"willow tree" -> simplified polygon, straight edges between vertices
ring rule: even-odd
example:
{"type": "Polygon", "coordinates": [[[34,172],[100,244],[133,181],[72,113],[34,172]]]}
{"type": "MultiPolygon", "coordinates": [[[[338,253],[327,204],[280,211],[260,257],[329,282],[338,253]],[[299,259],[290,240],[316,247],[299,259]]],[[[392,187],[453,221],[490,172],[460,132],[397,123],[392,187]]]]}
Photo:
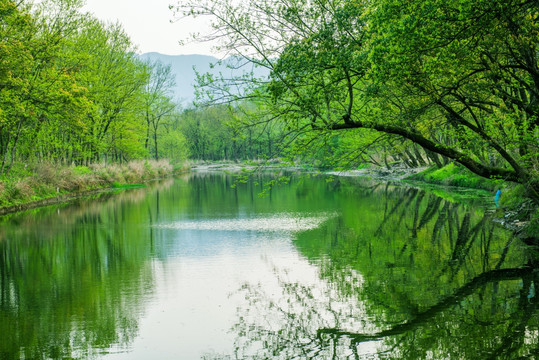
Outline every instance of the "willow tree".
{"type": "MultiPolygon", "coordinates": [[[[216,3],[209,1],[192,1],[178,5],[177,10],[191,16],[212,16],[214,31],[207,39],[221,39],[221,49],[271,70],[270,80],[262,85],[258,80],[255,95],[272,110],[273,117],[297,132],[321,134],[337,131],[373,131],[400,137],[417,144],[427,151],[457,162],[483,177],[504,179],[524,185],[530,197],[539,200],[538,161],[538,105],[539,87],[537,2],[524,0],[472,1],[415,0],[404,2],[393,0],[360,1],[340,0],[257,0],[248,2],[227,1],[216,3]]],[[[231,87],[229,78],[228,82],[214,88],[231,87]]]]}

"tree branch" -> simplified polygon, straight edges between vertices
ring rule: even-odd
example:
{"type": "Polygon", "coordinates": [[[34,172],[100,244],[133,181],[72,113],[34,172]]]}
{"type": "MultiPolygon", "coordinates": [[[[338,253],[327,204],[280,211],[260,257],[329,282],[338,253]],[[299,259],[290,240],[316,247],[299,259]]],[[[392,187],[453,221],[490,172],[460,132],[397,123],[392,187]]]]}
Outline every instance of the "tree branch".
{"type": "Polygon", "coordinates": [[[388,124],[364,124],[355,120],[354,122],[333,124],[329,130],[340,130],[358,128],[369,128],[386,133],[399,135],[421,146],[426,149],[454,160],[461,164],[476,174],[488,178],[498,177],[511,181],[519,183],[523,183],[523,179],[519,177],[516,171],[506,169],[490,167],[484,165],[474,160],[469,156],[459,151],[435,142],[429,139],[417,132],[401,127],[388,124]]]}

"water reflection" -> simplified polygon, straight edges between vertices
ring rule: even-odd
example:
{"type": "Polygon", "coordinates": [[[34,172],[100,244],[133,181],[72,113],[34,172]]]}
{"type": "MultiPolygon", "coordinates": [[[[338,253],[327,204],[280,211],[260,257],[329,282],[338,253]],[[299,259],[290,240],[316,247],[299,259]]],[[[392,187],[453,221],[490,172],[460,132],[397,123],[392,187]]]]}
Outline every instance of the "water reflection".
{"type": "Polygon", "coordinates": [[[0,359],[90,358],[98,355],[114,344],[126,349],[137,334],[138,317],[143,313],[143,304],[153,288],[152,269],[146,261],[149,255],[148,244],[139,232],[141,228],[124,226],[128,223],[135,224],[141,222],[138,213],[129,210],[135,204],[171,185],[170,181],[152,185],[150,189],[138,190],[116,194],[108,193],[101,194],[90,200],[79,200],[75,204],[55,206],[4,217],[0,237],[0,359]]]}
{"type": "Polygon", "coordinates": [[[536,292],[538,281],[537,260],[526,247],[492,222],[488,207],[492,197],[462,202],[416,189],[361,179],[341,179],[328,183],[322,178],[292,178],[288,185],[272,188],[264,198],[259,198],[267,176],[231,188],[234,178],[220,174],[195,174],[185,178],[156,183],[146,189],[136,189],[115,194],[103,194],[98,198],[0,218],[0,359],[45,358],[93,358],[116,359],[176,358],[188,359],[425,358],[517,358],[530,356],[538,351],[539,327],[536,292]]]}
{"type": "Polygon", "coordinates": [[[239,312],[239,321],[232,330],[238,335],[235,343],[238,348],[236,359],[301,359],[305,358],[340,359],[350,358],[355,359],[387,358],[422,359],[427,358],[442,359],[517,359],[532,358],[537,352],[537,300],[529,297],[527,291],[531,283],[538,281],[529,268],[514,268],[489,271],[473,279],[451,295],[400,323],[395,324],[377,316],[369,316],[369,299],[340,298],[335,289],[327,288],[323,293],[297,283],[282,280],[282,295],[279,299],[269,295],[261,287],[246,285],[241,289],[250,303],[239,312]],[[510,299],[502,299],[499,289],[505,282],[514,282],[515,290],[510,299]],[[500,303],[494,306],[490,300],[483,304],[487,296],[500,303]],[[356,331],[343,330],[350,327],[356,331]]]}
{"type": "Polygon", "coordinates": [[[282,232],[293,232],[304,231],[316,228],[334,214],[320,214],[317,216],[305,216],[305,214],[284,213],[286,214],[275,214],[268,217],[259,217],[244,219],[219,219],[196,221],[180,221],[172,223],[163,224],[159,224],[159,229],[196,230],[234,231],[282,232]]]}
{"type": "Polygon", "coordinates": [[[349,194],[351,200],[341,203],[342,215],[315,229],[298,234],[295,243],[299,250],[320,268],[320,276],[326,287],[323,292],[290,280],[276,269],[276,274],[281,280],[281,295],[276,297],[255,284],[245,284],[241,290],[251,302],[239,310],[237,323],[234,328],[237,335],[236,346],[241,349],[239,358],[356,358],[420,358],[449,359],[528,358],[539,351],[539,321],[535,289],[539,283],[537,260],[524,245],[496,227],[487,209],[450,201],[416,189],[378,185],[355,188],[341,181],[337,186],[341,192],[349,194]],[[264,344],[263,348],[256,350],[258,344],[264,344]],[[265,313],[257,309],[271,309],[265,313]]]}

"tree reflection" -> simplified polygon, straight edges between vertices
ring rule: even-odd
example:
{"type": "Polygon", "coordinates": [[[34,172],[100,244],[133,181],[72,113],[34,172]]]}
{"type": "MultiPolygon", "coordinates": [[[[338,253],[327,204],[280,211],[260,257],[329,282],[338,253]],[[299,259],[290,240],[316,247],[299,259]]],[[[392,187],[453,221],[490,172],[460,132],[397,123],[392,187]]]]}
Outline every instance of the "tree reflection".
{"type": "MultiPolygon", "coordinates": [[[[438,303],[417,314],[405,322],[374,333],[360,333],[340,330],[336,328],[324,328],[317,331],[317,335],[329,334],[337,338],[347,337],[354,346],[364,342],[400,336],[398,339],[393,339],[394,347],[398,346],[400,351],[407,350],[406,357],[422,358],[428,355],[424,348],[417,346],[422,344],[430,347],[434,344],[438,344],[438,348],[444,350],[436,356],[461,358],[466,354],[471,358],[475,355],[479,358],[487,358],[491,357],[512,358],[518,356],[526,336],[525,331],[530,318],[537,310],[537,299],[527,297],[531,288],[538,280],[531,267],[494,270],[483,273],[460,288],[453,294],[443,299],[438,303]],[[480,289],[490,285],[495,289],[502,281],[519,280],[523,282],[523,286],[520,291],[520,295],[511,300],[517,300],[512,312],[503,314],[510,309],[497,309],[490,307],[491,313],[486,312],[477,304],[467,304],[471,301],[483,302],[482,296],[475,300],[473,294],[480,289]],[[475,341],[466,348],[459,346],[449,346],[448,340],[459,341],[462,346],[470,336],[476,336],[475,341]],[[485,342],[490,343],[502,334],[502,341],[497,340],[495,346],[480,343],[485,342]],[[446,320],[444,314],[448,313],[453,319],[446,320]],[[505,321],[504,316],[512,317],[512,321],[505,321]],[[491,334],[493,338],[484,338],[486,334],[491,334]],[[496,334],[492,333],[492,328],[496,328],[496,334]],[[479,325],[479,333],[474,325],[479,325]],[[456,322],[454,316],[460,316],[456,322]],[[499,323],[504,323],[500,328],[499,323]],[[446,323],[445,327],[440,325],[446,323]]],[[[524,350],[525,355],[534,354],[536,350],[532,347],[524,350]]]]}
{"type": "MultiPolygon", "coordinates": [[[[372,182],[340,179],[336,182],[292,179],[287,187],[275,189],[271,197],[260,200],[256,195],[263,187],[253,182],[237,185],[238,191],[230,191],[231,180],[226,177],[209,175],[203,181],[175,182],[170,188],[160,186],[144,191],[132,191],[114,199],[101,198],[100,202],[82,202],[74,207],[62,206],[43,210],[29,216],[13,216],[2,222],[0,246],[0,358],[97,358],[109,348],[126,350],[138,331],[138,321],[154,283],[152,261],[166,258],[177,244],[174,237],[154,226],[179,220],[254,218],[260,214],[303,214],[329,212],[337,214],[319,228],[295,234],[294,245],[312,273],[306,281],[295,265],[273,268],[278,284],[272,289],[248,283],[230,296],[241,299],[237,322],[232,330],[236,335],[234,357],[239,359],[448,358],[516,358],[530,356],[538,351],[539,327],[536,290],[538,285],[537,261],[523,244],[495,226],[484,206],[471,206],[416,189],[372,182]]],[[[207,359],[221,357],[207,353],[207,359]]]]}
{"type": "Polygon", "coordinates": [[[529,289],[539,280],[532,268],[524,267],[488,271],[470,281],[455,292],[402,323],[392,324],[363,312],[369,304],[346,297],[336,298],[335,289],[328,288],[321,293],[311,287],[284,281],[286,275],[283,271],[280,275],[283,293],[279,299],[257,286],[245,285],[242,290],[249,302],[241,309],[238,323],[232,330],[237,334],[235,359],[340,359],[401,358],[408,359],[433,358],[508,359],[527,358],[538,351],[537,297],[529,298],[529,289]],[[484,297],[477,295],[480,289],[487,290],[483,295],[495,295],[495,288],[513,283],[517,289],[523,283],[519,291],[495,305],[491,303],[482,304],[484,297]],[[347,327],[363,331],[342,330],[347,327]]]}
{"type": "MultiPolygon", "coordinates": [[[[147,239],[152,237],[149,227],[136,225],[146,223],[144,215],[131,205],[147,200],[149,195],[169,187],[171,182],[154,184],[151,188],[120,193],[115,195],[103,194],[97,199],[79,201],[74,205],[62,205],[2,218],[3,233],[0,242],[0,359],[38,359],[89,358],[96,357],[114,344],[120,348],[128,347],[138,332],[138,318],[144,310],[145,299],[153,287],[153,272],[148,260],[153,249],[147,239]]],[[[148,203],[149,213],[156,213],[155,205],[148,203]]]]}
{"type": "Polygon", "coordinates": [[[539,322],[536,290],[539,283],[537,260],[524,245],[494,224],[485,208],[472,207],[438,197],[420,190],[388,186],[357,189],[355,197],[344,203],[342,215],[320,228],[299,234],[295,246],[318,267],[323,285],[309,286],[288,279],[289,271],[275,270],[280,282],[281,294],[271,294],[256,285],[245,285],[241,290],[249,303],[239,309],[239,320],[233,330],[237,335],[236,358],[258,358],[302,359],[307,358],[342,359],[382,358],[509,359],[528,358],[539,351],[539,322]],[[362,203],[368,193],[371,201],[362,203]]]}

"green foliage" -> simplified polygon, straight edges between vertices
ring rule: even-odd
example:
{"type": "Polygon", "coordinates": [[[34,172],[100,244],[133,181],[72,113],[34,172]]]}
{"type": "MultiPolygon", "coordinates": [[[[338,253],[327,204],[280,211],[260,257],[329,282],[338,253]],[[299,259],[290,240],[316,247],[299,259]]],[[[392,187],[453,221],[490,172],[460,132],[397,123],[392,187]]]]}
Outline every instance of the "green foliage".
{"type": "MultiPolygon", "coordinates": [[[[18,163],[50,162],[83,165],[103,160],[120,162],[148,157],[159,158],[158,137],[168,135],[168,130],[164,129],[165,118],[173,115],[176,109],[169,90],[172,85],[170,70],[160,65],[140,61],[129,38],[118,24],[106,24],[81,11],[82,1],[47,0],[42,2],[1,0],[0,8],[0,176],[18,172],[18,163]],[[151,136],[153,147],[148,144],[151,136]]],[[[176,162],[184,159],[184,155],[175,157],[176,162]]]]}
{"type": "Polygon", "coordinates": [[[178,120],[177,129],[182,133],[186,140],[185,144],[191,157],[198,160],[247,160],[272,159],[282,155],[279,146],[279,141],[282,136],[281,127],[276,124],[270,124],[258,121],[262,109],[248,103],[242,103],[235,107],[220,105],[185,110],[178,120]]]}
{"type": "Polygon", "coordinates": [[[271,70],[269,82],[265,83],[256,78],[215,78],[204,83],[214,96],[220,88],[219,102],[255,98],[265,121],[276,120],[288,135],[289,160],[298,154],[317,158],[323,167],[333,164],[356,167],[355,156],[346,157],[343,153],[357,151],[364,160],[386,166],[400,161],[409,166],[423,166],[434,163],[440,168],[453,160],[483,178],[496,178],[521,184],[526,188],[527,196],[539,201],[539,149],[537,139],[539,120],[537,69],[539,58],[537,48],[539,11],[533,2],[522,0],[482,1],[400,0],[352,1],[328,0],[312,2],[298,0],[269,2],[262,0],[240,3],[230,0],[219,2],[197,0],[182,2],[176,10],[188,15],[208,15],[213,17],[215,33],[223,34],[223,47],[243,59],[271,70]],[[246,90],[239,95],[228,90],[235,87],[246,90]],[[241,87],[249,81],[252,87],[241,87]],[[351,136],[342,132],[356,132],[351,136]]]}
{"type": "Polygon", "coordinates": [[[150,81],[146,84],[143,99],[143,116],[146,121],[146,132],[145,147],[156,160],[164,154],[159,146],[159,139],[164,138],[165,144],[160,144],[168,149],[164,153],[173,157],[175,162],[181,161],[187,159],[186,152],[178,153],[178,149],[183,146],[181,137],[176,130],[168,127],[176,120],[179,115],[177,110],[178,106],[171,100],[171,90],[175,85],[175,80],[170,66],[165,66],[158,62],[153,64],[148,63],[148,70],[151,74],[150,81]],[[176,140],[180,142],[175,146],[172,142],[176,140]]]}
{"type": "Polygon", "coordinates": [[[451,163],[441,168],[432,167],[419,173],[410,176],[406,179],[413,180],[421,180],[432,183],[446,185],[482,189],[493,191],[503,186],[499,180],[491,180],[483,178],[474,174],[465,168],[464,168],[453,163],[451,163]]]}
{"type": "Polygon", "coordinates": [[[91,173],[91,169],[86,166],[76,166],[73,168],[73,172],[78,175],[83,175],[91,173]]]}
{"type": "Polygon", "coordinates": [[[143,188],[147,186],[144,184],[122,184],[116,181],[112,183],[112,188],[117,189],[124,189],[139,188],[143,188]]]}
{"type": "Polygon", "coordinates": [[[184,135],[180,131],[176,130],[169,130],[167,133],[159,137],[161,142],[159,150],[159,157],[167,159],[174,164],[180,164],[184,162],[188,159],[189,155],[189,148],[188,143],[184,135]]]}
{"type": "Polygon", "coordinates": [[[503,206],[505,208],[512,210],[514,210],[522,204],[526,197],[525,188],[522,186],[516,186],[507,190],[501,195],[500,202],[503,206]]]}

